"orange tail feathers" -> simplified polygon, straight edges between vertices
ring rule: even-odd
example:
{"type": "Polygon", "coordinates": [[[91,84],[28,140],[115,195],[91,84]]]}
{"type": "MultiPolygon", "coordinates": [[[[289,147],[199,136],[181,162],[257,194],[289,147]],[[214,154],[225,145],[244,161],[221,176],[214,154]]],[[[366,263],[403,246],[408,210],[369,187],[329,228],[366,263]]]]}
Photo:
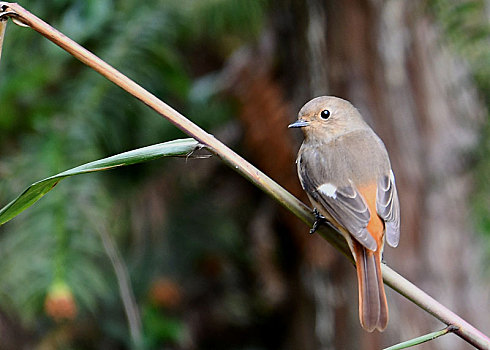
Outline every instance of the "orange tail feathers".
{"type": "Polygon", "coordinates": [[[361,326],[370,333],[375,329],[382,331],[386,328],[388,321],[388,307],[382,278],[381,271],[381,262],[379,249],[377,252],[369,251],[356,242],[355,245],[357,272],[359,288],[359,314],[361,326]]]}

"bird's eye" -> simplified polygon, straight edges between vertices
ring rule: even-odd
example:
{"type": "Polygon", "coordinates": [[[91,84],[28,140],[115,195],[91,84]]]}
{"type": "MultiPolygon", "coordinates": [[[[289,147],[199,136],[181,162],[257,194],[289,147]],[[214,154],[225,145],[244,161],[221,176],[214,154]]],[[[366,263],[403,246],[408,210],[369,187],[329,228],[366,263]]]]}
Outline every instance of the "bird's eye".
{"type": "Polygon", "coordinates": [[[320,117],[325,120],[329,118],[330,116],[330,111],[328,110],[324,110],[320,113],[320,117]]]}

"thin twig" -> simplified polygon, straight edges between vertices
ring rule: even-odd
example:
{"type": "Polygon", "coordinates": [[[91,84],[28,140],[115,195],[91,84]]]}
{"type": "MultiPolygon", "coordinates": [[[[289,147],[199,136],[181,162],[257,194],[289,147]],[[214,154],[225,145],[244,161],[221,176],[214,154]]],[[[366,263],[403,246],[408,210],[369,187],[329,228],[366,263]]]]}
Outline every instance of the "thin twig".
{"type": "MultiPolygon", "coordinates": [[[[314,220],[311,210],[304,204],[255,167],[210,134],[205,131],[168,105],[102,60],[46,23],[17,4],[0,2],[0,6],[4,5],[8,6],[8,10],[15,12],[15,19],[37,31],[44,36],[96,71],[140,100],[183,131],[205,145],[222,159],[226,163],[289,210],[307,224],[311,226],[314,220]]],[[[391,269],[383,264],[383,277],[387,285],[406,297],[417,305],[448,325],[453,325],[458,328],[453,332],[479,349],[490,349],[490,339],[453,312],[449,310],[391,269]]],[[[332,244],[352,260],[344,240],[336,233],[323,227],[319,232],[332,244]]]]}
{"type": "Polygon", "coordinates": [[[132,343],[136,349],[141,348],[142,344],[142,323],[138,307],[135,300],[128,272],[123,260],[120,255],[115,243],[104,225],[99,225],[100,229],[98,231],[100,236],[106,253],[110,260],[115,272],[121,297],[128,322],[132,343]]]}

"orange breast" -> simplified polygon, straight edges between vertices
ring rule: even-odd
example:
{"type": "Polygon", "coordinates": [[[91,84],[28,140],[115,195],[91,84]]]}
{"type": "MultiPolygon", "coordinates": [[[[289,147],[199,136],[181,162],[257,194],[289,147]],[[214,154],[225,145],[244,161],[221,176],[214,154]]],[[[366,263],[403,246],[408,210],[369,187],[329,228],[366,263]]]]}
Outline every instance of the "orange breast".
{"type": "Polygon", "coordinates": [[[375,239],[378,244],[378,248],[382,246],[381,241],[382,243],[384,232],[384,222],[377,214],[376,206],[377,186],[376,182],[368,185],[358,187],[358,190],[365,200],[368,207],[371,215],[370,220],[368,224],[367,229],[370,233],[375,239]]]}

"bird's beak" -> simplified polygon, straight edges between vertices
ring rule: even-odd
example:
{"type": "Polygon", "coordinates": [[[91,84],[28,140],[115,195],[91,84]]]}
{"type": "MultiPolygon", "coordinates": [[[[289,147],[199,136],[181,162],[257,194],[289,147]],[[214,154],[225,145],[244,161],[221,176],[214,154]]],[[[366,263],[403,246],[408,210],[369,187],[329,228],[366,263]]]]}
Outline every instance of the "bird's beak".
{"type": "Polygon", "coordinates": [[[304,127],[309,125],[309,122],[300,119],[289,125],[288,124],[288,128],[299,128],[304,127]]]}

